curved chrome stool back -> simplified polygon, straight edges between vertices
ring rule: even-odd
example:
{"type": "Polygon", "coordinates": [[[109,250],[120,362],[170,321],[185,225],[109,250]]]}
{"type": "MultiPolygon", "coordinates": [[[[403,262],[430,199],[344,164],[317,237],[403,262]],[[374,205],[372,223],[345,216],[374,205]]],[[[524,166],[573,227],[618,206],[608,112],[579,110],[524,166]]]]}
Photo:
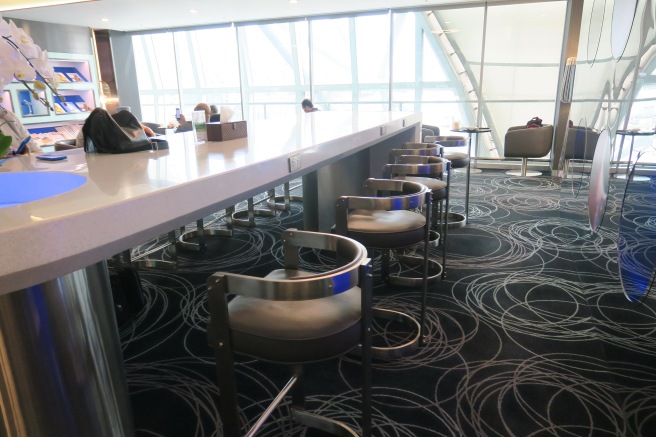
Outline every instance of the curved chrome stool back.
{"type": "Polygon", "coordinates": [[[284,268],[272,272],[264,278],[221,272],[213,274],[207,281],[210,319],[207,329],[209,343],[215,349],[218,385],[221,399],[220,411],[224,436],[252,435],[264,425],[266,419],[290,391],[292,398],[291,416],[297,422],[342,436],[358,436],[356,432],[346,424],[310,413],[305,408],[303,364],[328,360],[359,348],[362,359],[362,403],[361,436],[371,436],[371,287],[372,281],[371,262],[363,245],[351,239],[338,235],[300,231],[291,229],[282,233],[284,268]],[[293,376],[247,433],[242,431],[238,402],[234,354],[241,354],[265,361],[287,365],[293,369],[293,376]],[[335,257],[335,266],[332,270],[314,273],[301,270],[299,252],[302,247],[332,252],[335,257]],[[236,295],[229,303],[228,295],[236,295]]]}
{"type": "Polygon", "coordinates": [[[392,164],[397,163],[401,156],[408,155],[427,156],[442,157],[443,153],[443,149],[435,144],[419,143],[405,143],[402,148],[396,149],[392,149],[389,153],[389,157],[388,162],[392,164]],[[427,147],[407,148],[405,144],[413,144],[424,145],[427,147]]]}

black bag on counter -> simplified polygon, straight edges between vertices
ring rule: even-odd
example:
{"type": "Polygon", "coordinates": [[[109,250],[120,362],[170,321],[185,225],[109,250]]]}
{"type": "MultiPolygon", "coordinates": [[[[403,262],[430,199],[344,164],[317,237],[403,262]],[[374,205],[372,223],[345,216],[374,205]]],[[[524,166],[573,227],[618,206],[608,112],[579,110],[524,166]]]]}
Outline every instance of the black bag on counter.
{"type": "Polygon", "coordinates": [[[101,108],[96,108],[90,114],[86,120],[82,130],[84,138],[84,146],[85,152],[111,153],[126,153],[153,149],[151,143],[137,118],[130,111],[121,111],[111,116],[107,111],[101,108]]]}

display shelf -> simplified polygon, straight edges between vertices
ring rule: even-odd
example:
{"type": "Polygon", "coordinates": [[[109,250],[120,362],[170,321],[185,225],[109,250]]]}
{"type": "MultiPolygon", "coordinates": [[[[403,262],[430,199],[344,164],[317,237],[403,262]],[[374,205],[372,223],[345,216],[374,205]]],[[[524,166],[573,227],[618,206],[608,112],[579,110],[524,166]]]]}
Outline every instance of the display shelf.
{"type": "Polygon", "coordinates": [[[54,146],[55,142],[66,139],[72,139],[76,137],[83,125],[82,123],[72,123],[70,124],[50,124],[27,126],[28,131],[32,137],[41,147],[54,146]]]}
{"type": "Polygon", "coordinates": [[[55,72],[59,78],[62,84],[83,82],[84,83],[93,83],[90,64],[87,60],[74,60],[52,59],[51,57],[51,64],[55,72]]]}
{"type": "MultiPolygon", "coordinates": [[[[17,101],[20,105],[20,114],[23,118],[40,117],[49,115],[49,108],[42,104],[39,99],[35,99],[33,93],[26,89],[17,90],[17,101]]],[[[40,98],[46,98],[45,91],[38,91],[37,94],[40,98]]]]}
{"type": "Polygon", "coordinates": [[[95,97],[92,90],[60,90],[60,95],[64,97],[66,104],[63,104],[59,97],[55,96],[53,98],[53,104],[55,108],[55,113],[58,115],[87,113],[91,111],[95,108],[95,97]]]}
{"type": "MultiPolygon", "coordinates": [[[[49,57],[52,67],[62,80],[57,90],[60,95],[64,97],[67,104],[63,105],[60,99],[48,88],[42,91],[38,91],[39,95],[45,98],[55,110],[50,109],[34,99],[30,92],[21,83],[15,82],[10,83],[3,94],[3,106],[15,113],[28,130],[43,128],[45,124],[53,128],[58,126],[75,125],[83,123],[89,112],[95,108],[99,99],[98,80],[94,57],[90,55],[82,55],[50,52],[49,57]],[[8,106],[6,102],[11,102],[8,106]]],[[[65,128],[66,138],[74,138],[76,135],[68,136],[69,132],[65,128]]]]}

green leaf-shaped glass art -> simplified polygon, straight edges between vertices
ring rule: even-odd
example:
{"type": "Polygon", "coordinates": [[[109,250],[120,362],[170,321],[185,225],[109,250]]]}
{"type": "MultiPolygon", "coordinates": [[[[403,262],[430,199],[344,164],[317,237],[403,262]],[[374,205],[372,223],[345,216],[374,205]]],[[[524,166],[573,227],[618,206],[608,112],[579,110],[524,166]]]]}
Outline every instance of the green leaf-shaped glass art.
{"type": "Polygon", "coordinates": [[[2,157],[6,154],[10,147],[12,142],[12,137],[4,135],[5,134],[0,133],[0,157],[2,157]]]}

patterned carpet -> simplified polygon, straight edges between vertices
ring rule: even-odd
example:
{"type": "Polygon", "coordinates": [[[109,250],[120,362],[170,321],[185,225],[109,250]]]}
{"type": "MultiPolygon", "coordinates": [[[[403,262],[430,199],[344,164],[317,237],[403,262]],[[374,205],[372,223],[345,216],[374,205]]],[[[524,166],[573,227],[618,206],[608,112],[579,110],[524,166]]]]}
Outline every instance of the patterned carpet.
{"type": "MultiPolygon", "coordinates": [[[[554,177],[519,178],[489,171],[472,176],[469,225],[449,232],[447,278],[430,288],[428,305],[429,339],[427,346],[410,357],[373,364],[373,436],[656,436],[656,296],[647,298],[643,304],[629,303],[622,293],[617,271],[617,229],[624,184],[614,179],[604,224],[598,233],[591,235],[586,219],[587,181],[578,179],[576,189],[554,177]]],[[[137,436],[221,436],[213,352],[208,346],[205,334],[207,315],[204,282],[214,271],[226,270],[261,276],[278,267],[281,254],[277,241],[283,229],[302,226],[302,203],[294,203],[292,210],[273,218],[257,218],[257,228],[239,228],[232,238],[211,239],[206,253],[179,252],[179,268],[174,271],[141,270],[147,307],[120,330],[137,436]]],[[[307,371],[309,407],[358,427],[358,360],[348,356],[325,364],[310,365],[307,371]]],[[[252,423],[285,380],[284,369],[242,358],[237,367],[243,415],[252,423]]],[[[376,304],[418,313],[420,291],[377,284],[373,293],[376,304]]],[[[321,435],[291,424],[284,407],[277,411],[258,435],[269,436],[321,435]]],[[[463,210],[464,178],[461,173],[455,180],[452,201],[455,211],[463,210]]],[[[656,202],[656,181],[647,182],[652,202],[656,202]]],[[[168,248],[148,257],[169,257],[168,248]]],[[[134,253],[157,245],[151,241],[134,253]]]]}

